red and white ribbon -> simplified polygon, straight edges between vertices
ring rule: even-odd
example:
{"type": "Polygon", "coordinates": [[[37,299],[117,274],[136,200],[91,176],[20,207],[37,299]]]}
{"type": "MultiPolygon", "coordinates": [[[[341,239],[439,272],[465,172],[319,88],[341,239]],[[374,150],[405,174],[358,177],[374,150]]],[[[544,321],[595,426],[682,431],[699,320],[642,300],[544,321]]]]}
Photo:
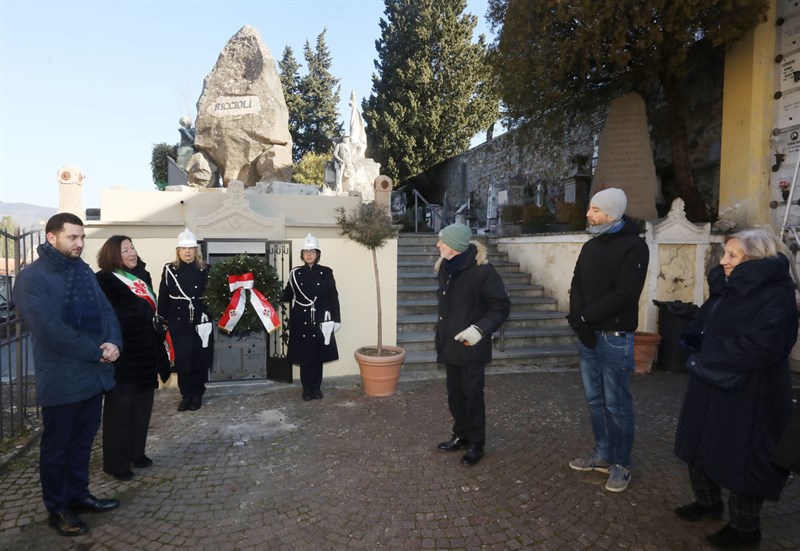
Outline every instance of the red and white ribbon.
{"type": "Polygon", "coordinates": [[[252,271],[244,274],[228,276],[229,288],[233,294],[225,312],[218,322],[218,328],[230,333],[241,318],[246,306],[246,299],[245,294],[249,290],[249,299],[258,316],[268,333],[274,332],[280,325],[280,320],[278,314],[262,293],[254,288],[254,276],[252,271]]]}

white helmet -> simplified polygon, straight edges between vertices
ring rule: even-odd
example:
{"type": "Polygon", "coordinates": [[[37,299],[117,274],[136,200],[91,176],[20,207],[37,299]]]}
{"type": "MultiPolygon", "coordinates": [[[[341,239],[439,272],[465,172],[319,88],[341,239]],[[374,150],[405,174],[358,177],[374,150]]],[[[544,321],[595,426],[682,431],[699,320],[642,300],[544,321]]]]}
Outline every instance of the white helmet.
{"type": "Polygon", "coordinates": [[[178,239],[177,241],[176,248],[187,247],[196,247],[198,246],[195,234],[191,233],[187,227],[185,230],[178,235],[178,239]]]}
{"type": "Polygon", "coordinates": [[[319,243],[316,237],[315,237],[310,233],[308,233],[303,242],[302,246],[302,250],[311,250],[315,249],[321,251],[319,243]]]}

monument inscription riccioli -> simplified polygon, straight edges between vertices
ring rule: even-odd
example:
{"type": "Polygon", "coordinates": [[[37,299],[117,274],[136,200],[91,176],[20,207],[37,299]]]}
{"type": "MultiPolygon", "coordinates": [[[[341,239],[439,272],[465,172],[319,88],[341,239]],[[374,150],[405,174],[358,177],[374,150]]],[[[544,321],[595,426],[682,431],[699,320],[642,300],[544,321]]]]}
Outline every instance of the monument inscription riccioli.
{"type": "Polygon", "coordinates": [[[208,113],[213,116],[217,117],[234,116],[259,113],[261,110],[261,104],[258,96],[251,95],[249,96],[220,96],[216,98],[214,102],[210,103],[208,107],[208,113]]]}

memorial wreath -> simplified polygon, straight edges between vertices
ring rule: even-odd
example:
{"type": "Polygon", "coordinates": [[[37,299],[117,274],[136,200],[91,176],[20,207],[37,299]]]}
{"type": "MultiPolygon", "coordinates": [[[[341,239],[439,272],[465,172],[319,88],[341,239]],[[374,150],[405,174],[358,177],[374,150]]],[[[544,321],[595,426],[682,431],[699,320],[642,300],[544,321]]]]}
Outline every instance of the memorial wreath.
{"type": "Polygon", "coordinates": [[[272,305],[278,305],[282,290],[281,283],[274,268],[258,257],[243,254],[211,265],[205,295],[205,302],[212,315],[219,319],[218,326],[224,332],[242,335],[250,332],[264,330],[271,332],[280,325],[280,317],[272,305]],[[247,307],[248,295],[252,307],[247,307]]]}

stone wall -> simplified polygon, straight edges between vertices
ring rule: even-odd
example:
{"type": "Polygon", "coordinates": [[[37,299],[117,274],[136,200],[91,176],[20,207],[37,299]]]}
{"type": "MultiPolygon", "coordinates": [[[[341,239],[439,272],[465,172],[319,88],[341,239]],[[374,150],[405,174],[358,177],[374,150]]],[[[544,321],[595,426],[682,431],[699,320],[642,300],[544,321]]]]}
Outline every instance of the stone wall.
{"type": "MultiPolygon", "coordinates": [[[[607,107],[602,105],[593,115],[564,123],[564,129],[559,132],[537,128],[531,125],[505,133],[440,164],[403,184],[407,187],[418,189],[429,201],[443,205],[446,221],[452,221],[455,210],[470,199],[474,226],[485,227],[489,187],[492,183],[498,192],[507,191],[508,204],[528,204],[533,202],[537,183],[544,183],[548,190],[549,205],[563,197],[562,181],[578,172],[589,172],[596,138],[602,129],[607,107]],[[576,159],[587,160],[582,167],[576,159]]],[[[702,195],[711,198],[714,211],[718,202],[724,52],[716,51],[703,56],[692,57],[692,68],[685,80],[689,112],[689,148],[694,177],[702,195]]],[[[673,198],[671,156],[669,137],[669,116],[661,93],[646,98],[650,136],[660,191],[657,201],[660,216],[664,216],[673,198]]]]}

